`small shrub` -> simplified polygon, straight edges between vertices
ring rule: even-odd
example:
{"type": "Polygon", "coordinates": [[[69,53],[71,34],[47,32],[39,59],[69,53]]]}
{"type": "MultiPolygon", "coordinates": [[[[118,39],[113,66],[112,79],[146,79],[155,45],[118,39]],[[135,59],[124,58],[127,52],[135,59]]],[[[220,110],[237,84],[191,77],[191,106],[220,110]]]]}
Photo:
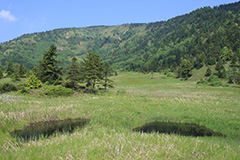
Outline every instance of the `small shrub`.
{"type": "Polygon", "coordinates": [[[207,81],[202,78],[201,77],[200,81],[197,82],[197,84],[207,84],[207,81]]]}
{"type": "Polygon", "coordinates": [[[222,82],[221,79],[220,79],[215,75],[211,75],[209,78],[205,79],[201,78],[200,81],[197,82],[197,84],[205,84],[211,86],[222,86],[222,82]]]}
{"type": "Polygon", "coordinates": [[[17,87],[13,84],[10,83],[6,83],[0,86],[0,93],[10,92],[13,91],[17,91],[17,87]]]}
{"type": "Polygon", "coordinates": [[[26,83],[27,86],[31,89],[36,89],[42,86],[42,82],[33,74],[32,74],[26,83]]]}
{"type": "Polygon", "coordinates": [[[23,94],[27,94],[30,93],[30,89],[31,91],[30,87],[21,87],[23,88],[18,91],[23,94]]]}
{"type": "Polygon", "coordinates": [[[62,96],[69,96],[73,94],[74,92],[72,89],[66,88],[62,86],[58,85],[59,86],[48,86],[46,90],[44,92],[45,95],[50,96],[55,96],[53,97],[62,96]]]}
{"type": "Polygon", "coordinates": [[[169,71],[166,69],[163,71],[164,76],[165,75],[167,75],[169,71]]]}
{"type": "Polygon", "coordinates": [[[125,95],[127,92],[125,90],[121,89],[122,90],[118,90],[116,94],[119,95],[125,95]]]}
{"type": "Polygon", "coordinates": [[[166,76],[167,74],[167,77],[174,77],[174,74],[171,72],[167,72],[166,76]]]}
{"type": "Polygon", "coordinates": [[[213,75],[211,75],[208,79],[207,81],[210,86],[222,86],[222,82],[217,76],[213,75]]]}

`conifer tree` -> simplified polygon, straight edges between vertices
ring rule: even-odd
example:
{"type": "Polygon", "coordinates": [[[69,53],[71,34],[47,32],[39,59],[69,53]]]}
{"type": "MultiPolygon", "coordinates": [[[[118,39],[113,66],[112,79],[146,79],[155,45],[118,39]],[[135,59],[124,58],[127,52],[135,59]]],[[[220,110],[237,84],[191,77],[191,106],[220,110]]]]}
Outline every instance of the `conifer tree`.
{"type": "Polygon", "coordinates": [[[18,71],[18,69],[15,69],[14,73],[12,75],[12,80],[15,81],[20,81],[21,79],[20,75],[18,71]]]}
{"type": "Polygon", "coordinates": [[[5,72],[7,73],[7,77],[13,76],[12,75],[15,71],[13,64],[14,63],[10,60],[6,70],[5,72]]]}
{"type": "Polygon", "coordinates": [[[223,62],[221,58],[220,57],[216,65],[215,70],[217,71],[221,70],[223,66],[223,62]]]}
{"type": "Polygon", "coordinates": [[[222,59],[219,59],[218,63],[216,65],[215,70],[219,72],[217,72],[218,78],[225,78],[226,76],[226,71],[222,61],[222,59]]]}
{"type": "Polygon", "coordinates": [[[26,69],[26,77],[30,77],[31,73],[30,69],[26,69]]]}
{"type": "Polygon", "coordinates": [[[79,83],[80,78],[80,74],[79,65],[77,63],[77,58],[75,57],[73,57],[71,61],[71,65],[68,72],[67,73],[68,75],[67,80],[69,80],[69,84],[68,82],[69,88],[77,89],[78,88],[77,85],[78,81],[79,83]]]}
{"type": "MultiPolygon", "coordinates": [[[[32,71],[32,73],[40,79],[40,75],[39,68],[37,65],[34,65],[32,71]]],[[[40,63],[40,62],[39,61],[39,63],[40,63]]],[[[29,74],[29,76],[30,76],[30,75],[29,74]]]]}
{"type": "Polygon", "coordinates": [[[99,83],[103,78],[103,74],[104,66],[102,60],[98,55],[92,52],[88,52],[86,55],[86,56],[81,63],[80,68],[80,73],[81,71],[80,78],[81,80],[87,83],[86,87],[87,86],[90,93],[94,93],[93,92],[97,83],[99,83]]]}
{"type": "Polygon", "coordinates": [[[218,78],[226,78],[226,71],[224,66],[223,66],[218,70],[218,74],[217,72],[218,75],[218,78]]]}
{"type": "Polygon", "coordinates": [[[114,71],[112,67],[107,63],[104,64],[103,77],[103,85],[106,92],[107,87],[111,87],[112,89],[113,85],[113,81],[110,79],[108,78],[111,76],[112,76],[114,71]]]}
{"type": "Polygon", "coordinates": [[[39,63],[39,77],[42,82],[46,82],[48,81],[50,83],[55,83],[53,82],[61,78],[62,72],[62,68],[58,67],[57,64],[62,62],[57,61],[56,58],[59,54],[57,54],[57,48],[53,45],[51,45],[48,51],[44,53],[43,58],[39,63]]]}
{"type": "Polygon", "coordinates": [[[26,83],[27,86],[31,89],[36,89],[42,86],[42,83],[33,73],[29,78],[27,82],[26,83]]]}
{"type": "Polygon", "coordinates": [[[194,63],[194,67],[198,69],[201,69],[199,68],[203,67],[204,63],[204,59],[202,57],[204,56],[200,55],[198,55],[197,54],[196,59],[194,63]]]}
{"type": "Polygon", "coordinates": [[[231,60],[231,59],[233,55],[233,51],[230,49],[227,48],[229,47],[224,47],[222,50],[222,55],[219,57],[221,58],[223,62],[231,60]]]}
{"type": "Polygon", "coordinates": [[[18,69],[19,75],[22,79],[24,77],[26,73],[26,69],[22,62],[20,62],[20,65],[18,69]]]}

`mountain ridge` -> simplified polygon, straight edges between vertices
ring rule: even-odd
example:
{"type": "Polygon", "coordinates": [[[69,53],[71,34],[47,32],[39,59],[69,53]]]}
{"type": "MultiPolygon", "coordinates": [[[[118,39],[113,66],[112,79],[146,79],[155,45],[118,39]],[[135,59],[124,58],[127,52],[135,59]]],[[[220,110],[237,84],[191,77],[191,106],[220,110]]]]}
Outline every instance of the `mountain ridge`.
{"type": "Polygon", "coordinates": [[[22,61],[27,68],[32,68],[42,57],[43,52],[47,50],[51,44],[56,45],[60,54],[59,59],[66,65],[70,64],[70,60],[74,55],[80,59],[89,49],[98,54],[105,60],[116,68],[122,68],[127,70],[140,71],[158,71],[167,68],[175,68],[180,65],[182,59],[189,59],[193,64],[197,62],[198,56],[206,57],[205,64],[212,65],[214,62],[208,62],[210,57],[214,57],[215,63],[221,55],[224,47],[226,47],[234,52],[238,52],[239,34],[240,19],[239,18],[240,2],[236,2],[225,5],[221,5],[217,7],[206,7],[198,9],[186,14],[175,17],[166,21],[160,21],[148,23],[135,23],[112,26],[103,26],[105,25],[76,28],[59,28],[54,30],[23,35],[0,45],[0,62],[1,66],[6,66],[8,60],[12,60],[16,65],[22,61]],[[214,47],[210,47],[212,44],[214,47]]]}

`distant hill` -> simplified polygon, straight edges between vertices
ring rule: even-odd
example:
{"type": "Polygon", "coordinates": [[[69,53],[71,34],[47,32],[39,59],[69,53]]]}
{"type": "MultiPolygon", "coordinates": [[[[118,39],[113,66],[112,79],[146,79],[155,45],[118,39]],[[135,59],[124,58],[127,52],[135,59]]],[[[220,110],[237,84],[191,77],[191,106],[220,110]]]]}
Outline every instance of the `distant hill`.
{"type": "Polygon", "coordinates": [[[145,24],[126,24],[115,26],[98,26],[82,28],[66,28],[31,34],[27,34],[0,45],[0,63],[3,67],[8,64],[8,60],[12,60],[16,65],[22,61],[26,67],[31,68],[36,65],[41,58],[44,51],[48,50],[49,46],[53,44],[57,46],[60,60],[66,65],[70,64],[70,60],[74,55],[80,59],[89,49],[98,54],[105,60],[116,68],[128,70],[147,72],[150,71],[157,71],[169,68],[173,70],[181,63],[183,59],[189,59],[196,68],[201,68],[203,64],[215,65],[220,57],[225,57],[229,52],[230,58],[235,54],[240,55],[240,2],[239,2],[212,8],[208,7],[198,9],[188,14],[176,17],[166,21],[157,22],[145,24]]]}

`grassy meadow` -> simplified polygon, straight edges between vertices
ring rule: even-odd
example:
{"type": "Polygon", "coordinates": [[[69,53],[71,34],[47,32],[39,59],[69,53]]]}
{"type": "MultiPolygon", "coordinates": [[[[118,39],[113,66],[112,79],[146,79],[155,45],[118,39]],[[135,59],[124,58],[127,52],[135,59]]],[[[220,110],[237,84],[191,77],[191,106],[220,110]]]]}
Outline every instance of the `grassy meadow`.
{"type": "Polygon", "coordinates": [[[196,81],[182,81],[168,77],[155,73],[152,80],[150,74],[143,74],[131,72],[124,72],[113,78],[115,84],[115,88],[111,89],[106,93],[98,95],[84,94],[79,93],[69,97],[59,97],[55,98],[41,97],[20,94],[15,92],[0,95],[0,159],[6,160],[11,159],[17,160],[24,159],[239,159],[240,155],[240,89],[232,87],[213,87],[200,85],[196,85],[196,81]],[[27,123],[51,120],[57,120],[69,118],[80,118],[78,117],[89,118],[90,122],[83,128],[76,129],[75,133],[69,134],[60,134],[35,141],[18,141],[10,136],[10,132],[16,129],[20,129],[27,123]],[[152,121],[163,121],[197,123],[203,125],[213,130],[227,135],[227,138],[219,137],[188,137],[184,136],[153,133],[152,134],[133,132],[132,129],[152,121]]]}

